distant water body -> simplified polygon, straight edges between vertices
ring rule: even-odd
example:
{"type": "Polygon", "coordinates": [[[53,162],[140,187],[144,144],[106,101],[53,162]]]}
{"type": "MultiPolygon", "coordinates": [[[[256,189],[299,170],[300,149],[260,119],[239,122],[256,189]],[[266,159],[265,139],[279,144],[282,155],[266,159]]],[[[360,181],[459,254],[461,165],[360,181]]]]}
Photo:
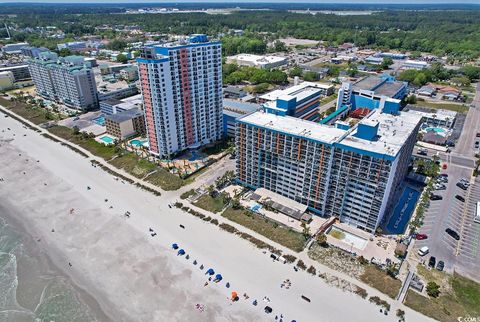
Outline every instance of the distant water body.
{"type": "Polygon", "coordinates": [[[100,321],[95,317],[94,310],[82,302],[79,291],[70,283],[69,279],[62,275],[49,261],[47,257],[36,244],[42,241],[25,234],[19,226],[15,226],[10,213],[0,205],[0,321],[11,322],[48,322],[53,321],[57,322],[64,321],[74,322],[93,321],[100,321]]]}

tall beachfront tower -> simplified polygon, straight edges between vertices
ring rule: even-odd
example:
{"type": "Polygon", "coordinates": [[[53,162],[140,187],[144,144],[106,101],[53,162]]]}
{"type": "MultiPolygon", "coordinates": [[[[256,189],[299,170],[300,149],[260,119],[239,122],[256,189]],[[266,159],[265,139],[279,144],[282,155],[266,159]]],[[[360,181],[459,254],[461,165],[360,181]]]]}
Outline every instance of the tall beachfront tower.
{"type": "Polygon", "coordinates": [[[222,67],[221,42],[209,41],[206,35],[192,35],[188,40],[178,42],[146,47],[142,49],[141,57],[137,59],[146,120],[147,134],[150,146],[150,152],[159,157],[168,157],[176,153],[189,148],[195,148],[221,139],[223,126],[222,117],[223,110],[222,89],[222,67]]]}

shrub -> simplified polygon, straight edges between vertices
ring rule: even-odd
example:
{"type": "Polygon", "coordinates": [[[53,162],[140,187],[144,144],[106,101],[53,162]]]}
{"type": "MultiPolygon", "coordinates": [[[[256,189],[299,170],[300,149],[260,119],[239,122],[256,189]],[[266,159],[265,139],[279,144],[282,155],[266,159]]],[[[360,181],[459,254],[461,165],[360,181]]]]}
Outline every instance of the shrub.
{"type": "Polygon", "coordinates": [[[237,231],[238,230],[234,227],[228,224],[224,223],[220,224],[219,226],[221,229],[231,233],[236,233],[237,231]]]}
{"type": "Polygon", "coordinates": [[[397,309],[396,314],[396,316],[402,320],[406,319],[405,318],[405,311],[401,310],[402,309],[397,309]]]}
{"type": "Polygon", "coordinates": [[[209,222],[215,225],[218,225],[219,223],[217,219],[213,219],[209,222]]]}
{"type": "Polygon", "coordinates": [[[297,267],[303,270],[305,270],[307,268],[305,264],[302,260],[298,260],[297,265],[297,267]]]}
{"type": "Polygon", "coordinates": [[[212,219],[209,215],[208,217],[203,218],[204,221],[210,221],[212,219]]]}
{"type": "Polygon", "coordinates": [[[283,256],[288,263],[292,263],[295,262],[296,258],[295,256],[288,254],[284,255],[283,256]]]}
{"type": "Polygon", "coordinates": [[[358,295],[364,299],[366,299],[368,295],[367,291],[366,290],[362,288],[357,286],[355,291],[353,292],[358,295]]]}
{"type": "Polygon", "coordinates": [[[440,286],[434,282],[428,282],[427,286],[426,287],[427,294],[431,297],[435,298],[439,296],[440,292],[440,286]]]}
{"type": "Polygon", "coordinates": [[[313,275],[316,275],[316,270],[314,266],[313,268],[312,264],[308,269],[307,272],[313,275]]]}
{"type": "Polygon", "coordinates": [[[178,208],[182,208],[183,207],[183,203],[179,202],[175,202],[174,206],[178,208]]]}

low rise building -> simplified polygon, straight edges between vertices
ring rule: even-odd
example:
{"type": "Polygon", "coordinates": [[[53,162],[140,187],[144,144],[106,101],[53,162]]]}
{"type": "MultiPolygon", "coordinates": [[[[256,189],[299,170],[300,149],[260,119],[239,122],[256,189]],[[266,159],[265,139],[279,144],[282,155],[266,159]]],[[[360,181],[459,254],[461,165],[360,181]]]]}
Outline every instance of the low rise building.
{"type": "Polygon", "coordinates": [[[107,133],[121,140],[137,135],[145,136],[146,132],[145,119],[144,112],[136,108],[123,111],[114,114],[105,116],[105,122],[107,133]]]}
{"type": "Polygon", "coordinates": [[[38,47],[28,46],[24,46],[26,47],[22,47],[21,50],[22,55],[26,56],[27,57],[34,58],[38,57],[40,53],[44,52],[49,51],[47,48],[43,47],[38,47]]]}
{"type": "Polygon", "coordinates": [[[229,99],[223,99],[223,133],[224,137],[234,137],[235,135],[236,121],[238,118],[262,109],[261,105],[257,104],[249,103],[242,102],[229,99]]]}
{"type": "Polygon", "coordinates": [[[333,85],[329,85],[310,82],[304,82],[300,84],[293,86],[283,90],[276,90],[259,97],[259,102],[263,103],[263,107],[266,112],[281,115],[287,115],[313,121],[319,121],[318,107],[320,106],[320,98],[333,93],[334,89],[333,85]]]}
{"type": "Polygon", "coordinates": [[[107,87],[101,87],[98,92],[98,100],[100,101],[112,99],[121,99],[138,94],[139,90],[136,84],[128,84],[130,85],[107,87]]]}
{"type": "Polygon", "coordinates": [[[57,44],[57,49],[59,50],[64,49],[68,49],[72,51],[78,51],[85,50],[87,47],[87,42],[83,41],[77,41],[73,42],[69,42],[65,43],[57,44]]]}
{"type": "Polygon", "coordinates": [[[2,47],[1,48],[2,53],[7,54],[21,54],[22,52],[22,48],[28,46],[29,46],[29,44],[25,42],[23,42],[21,43],[7,44],[2,47]]]}
{"type": "Polygon", "coordinates": [[[425,69],[429,67],[429,65],[427,62],[423,61],[410,60],[406,60],[402,66],[401,68],[404,69],[410,69],[421,70],[425,69]]]}
{"type": "Polygon", "coordinates": [[[0,72],[0,90],[7,90],[13,88],[15,82],[14,77],[12,72],[8,71],[3,71],[5,72],[0,72]]]}
{"type": "Polygon", "coordinates": [[[117,113],[136,108],[141,110],[143,106],[143,102],[141,94],[140,94],[119,100],[120,99],[111,99],[100,101],[100,109],[104,115],[108,115],[117,114],[117,113]]]}
{"type": "Polygon", "coordinates": [[[23,64],[21,65],[17,65],[4,67],[0,67],[0,72],[11,72],[14,78],[14,82],[18,82],[27,81],[31,79],[31,75],[27,64],[23,64]]]}
{"type": "Polygon", "coordinates": [[[248,94],[240,88],[233,86],[229,86],[223,89],[223,91],[224,97],[227,98],[239,99],[246,96],[248,94]]]}
{"type": "Polygon", "coordinates": [[[241,54],[236,55],[227,57],[226,62],[229,64],[236,64],[239,66],[247,66],[260,68],[267,69],[279,67],[288,64],[288,59],[285,57],[266,55],[241,54]]]}
{"type": "Polygon", "coordinates": [[[135,81],[139,79],[138,68],[135,66],[128,66],[130,67],[126,67],[120,70],[120,77],[124,80],[129,81],[127,82],[135,81]]]}
{"type": "Polygon", "coordinates": [[[422,122],[427,126],[432,127],[436,127],[453,128],[457,117],[457,112],[448,110],[438,109],[433,110],[429,112],[412,109],[412,105],[407,105],[406,108],[410,110],[410,112],[418,115],[422,117],[422,122]]]}

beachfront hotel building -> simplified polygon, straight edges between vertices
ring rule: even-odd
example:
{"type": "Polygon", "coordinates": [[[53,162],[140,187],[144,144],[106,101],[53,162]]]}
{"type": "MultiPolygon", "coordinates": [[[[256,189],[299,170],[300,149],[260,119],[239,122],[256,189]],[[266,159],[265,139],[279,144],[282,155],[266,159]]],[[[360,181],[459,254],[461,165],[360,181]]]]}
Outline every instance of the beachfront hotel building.
{"type": "Polygon", "coordinates": [[[216,41],[209,41],[206,35],[192,35],[189,39],[181,42],[149,46],[142,49],[141,57],[137,59],[146,120],[147,134],[151,153],[159,157],[168,157],[176,153],[189,148],[195,148],[221,139],[223,130],[222,113],[223,108],[222,95],[222,68],[221,43],[216,41]]]}
{"type": "Polygon", "coordinates": [[[238,119],[236,131],[236,166],[238,182],[252,189],[264,188],[307,206],[310,211],[322,216],[336,216],[342,221],[373,234],[396,200],[407,169],[422,117],[414,113],[402,112],[389,113],[376,108],[352,127],[336,127],[291,117],[262,112],[256,112],[238,119]]]}
{"type": "Polygon", "coordinates": [[[89,64],[86,64],[84,58],[81,56],[58,57],[57,53],[49,52],[41,52],[38,57],[30,60],[28,64],[30,73],[38,94],[43,97],[50,100],[56,101],[69,107],[81,110],[88,110],[98,107],[98,95],[93,71],[89,64]]]}

